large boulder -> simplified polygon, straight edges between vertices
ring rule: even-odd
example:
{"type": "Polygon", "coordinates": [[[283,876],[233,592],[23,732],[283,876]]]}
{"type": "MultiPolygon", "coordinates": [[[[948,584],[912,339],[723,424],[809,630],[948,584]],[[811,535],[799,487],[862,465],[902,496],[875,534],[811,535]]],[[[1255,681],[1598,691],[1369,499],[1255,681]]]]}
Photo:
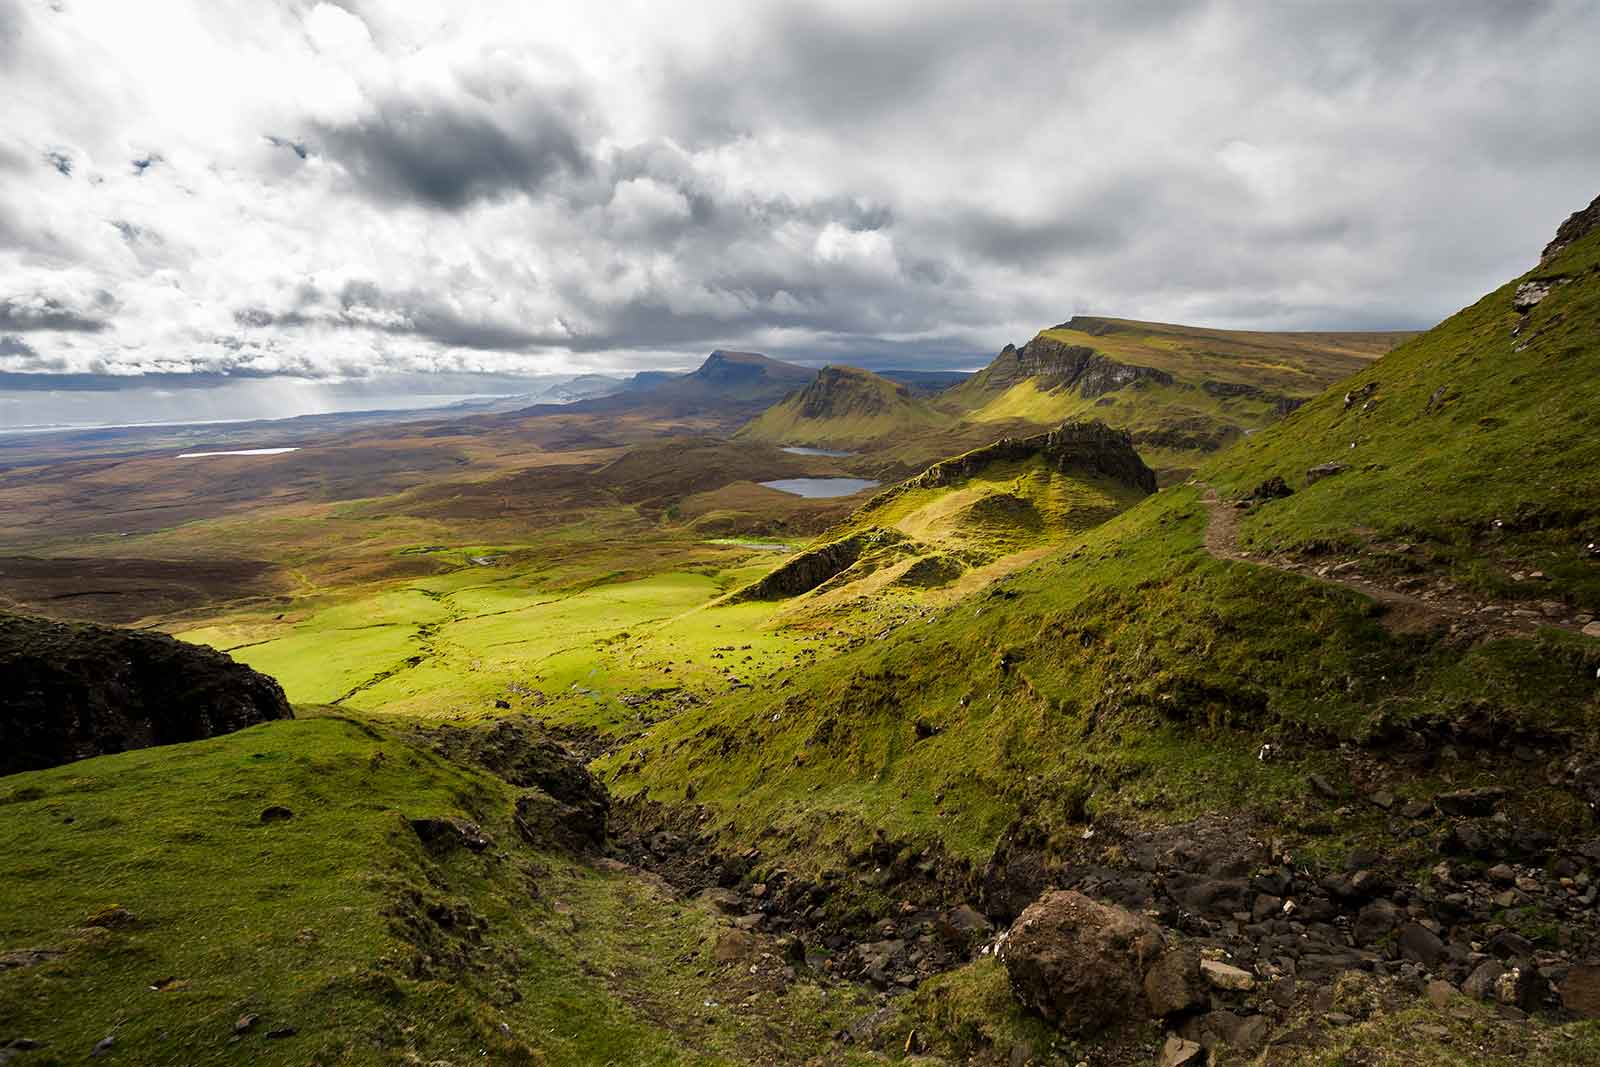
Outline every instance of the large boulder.
{"type": "Polygon", "coordinates": [[[1160,929],[1148,919],[1119,907],[1098,903],[1075,891],[1052,891],[1026,908],[1011,928],[999,952],[1015,994],[1024,1005],[1069,1033],[1089,1034],[1145,1011],[1143,983],[1146,973],[1166,949],[1160,929]]]}
{"type": "Polygon", "coordinates": [[[213,737],[269,720],[292,718],[292,712],[278,683],[210,648],[181,642],[165,634],[0,614],[0,775],[39,769],[97,755],[213,737]]]}

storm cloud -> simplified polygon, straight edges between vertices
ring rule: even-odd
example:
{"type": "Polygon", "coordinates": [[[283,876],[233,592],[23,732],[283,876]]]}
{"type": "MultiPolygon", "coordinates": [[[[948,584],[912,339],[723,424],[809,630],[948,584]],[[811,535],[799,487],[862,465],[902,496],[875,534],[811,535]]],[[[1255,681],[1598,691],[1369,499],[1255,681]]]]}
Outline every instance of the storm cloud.
{"type": "Polygon", "coordinates": [[[497,114],[493,101],[475,101],[480,110],[470,111],[448,100],[385,99],[346,125],[312,126],[312,138],[320,150],[349,171],[356,192],[394,201],[419,203],[454,212],[477,200],[537,192],[553,175],[587,173],[590,159],[560,102],[522,102],[503,108],[508,114],[497,114]]]}
{"type": "Polygon", "coordinates": [[[435,9],[395,2],[199,4],[158,14],[112,0],[53,5],[0,0],[0,89],[12,105],[0,137],[0,374],[75,382],[148,375],[150,382],[501,376],[690,367],[711,347],[752,348],[799,360],[964,367],[1077,312],[1262,329],[1425,327],[1530,265],[1558,222],[1600,189],[1600,71],[1589,53],[1600,36],[1600,7],[1582,2],[1267,4],[1239,2],[732,2],[609,5],[466,3],[435,9]]]}

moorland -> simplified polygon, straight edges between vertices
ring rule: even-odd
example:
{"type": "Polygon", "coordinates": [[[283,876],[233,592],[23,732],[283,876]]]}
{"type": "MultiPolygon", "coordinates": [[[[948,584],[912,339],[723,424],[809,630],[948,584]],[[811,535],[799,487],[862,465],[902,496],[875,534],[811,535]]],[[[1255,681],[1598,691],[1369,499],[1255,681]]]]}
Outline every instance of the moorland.
{"type": "Polygon", "coordinates": [[[206,435],[11,438],[0,475],[0,608],[22,616],[167,633],[276,678],[295,714],[198,740],[106,754],[1,778],[0,1041],[0,1061],[375,1063],[1238,1063],[1594,1063],[1600,1056],[1600,729],[1600,207],[1590,207],[1520,276],[1424,333],[1248,333],[1079,315],[999,354],[969,377],[809,367],[720,350],[689,374],[648,376],[569,403],[344,425],[230,427],[216,450],[289,452],[178,458],[206,435]],[[1072,984],[1023,934],[1061,926],[1062,891],[1109,909],[1158,944],[1132,981],[1114,951],[1090,984],[1119,996],[1059,995],[1072,984]],[[807,497],[762,484],[796,478],[872,482],[851,495],[807,497]]]}

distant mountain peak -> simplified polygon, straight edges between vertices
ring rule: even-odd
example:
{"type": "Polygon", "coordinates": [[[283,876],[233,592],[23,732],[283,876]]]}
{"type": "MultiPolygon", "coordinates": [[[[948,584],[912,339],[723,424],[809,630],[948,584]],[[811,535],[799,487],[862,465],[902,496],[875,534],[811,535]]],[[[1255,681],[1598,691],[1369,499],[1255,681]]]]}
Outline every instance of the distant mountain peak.
{"type": "Polygon", "coordinates": [[[815,374],[814,370],[772,359],[760,353],[717,349],[710,353],[703,363],[688,378],[714,385],[740,385],[763,381],[792,381],[796,383],[809,379],[815,374]]]}

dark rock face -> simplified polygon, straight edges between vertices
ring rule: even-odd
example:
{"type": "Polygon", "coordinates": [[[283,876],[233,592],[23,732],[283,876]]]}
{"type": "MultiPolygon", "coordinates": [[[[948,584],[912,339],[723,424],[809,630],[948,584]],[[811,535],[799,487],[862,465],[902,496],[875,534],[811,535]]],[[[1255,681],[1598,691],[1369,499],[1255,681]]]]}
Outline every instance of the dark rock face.
{"type": "Polygon", "coordinates": [[[1145,1010],[1143,985],[1146,974],[1166,949],[1161,931],[1154,923],[1123,908],[1101,904],[1075,891],[1051,891],[1024,910],[1010,931],[1000,953],[1014,992],[1022,1003],[1069,1033],[1090,1034],[1145,1010]]]}
{"type": "Polygon", "coordinates": [[[22,616],[0,615],[0,768],[0,775],[43,768],[101,754],[201,739],[227,733],[268,720],[293,718],[279,684],[213,649],[181,642],[163,634],[83,624],[68,624],[22,616]]]}
{"type": "Polygon", "coordinates": [[[1585,208],[1574,213],[1565,220],[1558,229],[1554,238],[1544,249],[1541,255],[1541,264],[1546,262],[1572,244],[1600,226],[1600,195],[1585,208]]]}
{"type": "Polygon", "coordinates": [[[1053,431],[1023,438],[1003,438],[993,444],[935,464],[921,474],[882,493],[865,507],[870,508],[904,489],[941,487],[968,478],[994,463],[1026,458],[1036,455],[1044,456],[1058,471],[1110,478],[1148,494],[1156,491],[1156,475],[1140,458],[1127,431],[1114,429],[1097,420],[1065,422],[1053,431]]]}
{"type": "MultiPolygon", "coordinates": [[[[509,783],[530,790],[516,799],[515,823],[523,837],[538,847],[560,846],[577,852],[602,847],[606,841],[611,799],[605,787],[587,769],[580,758],[533,722],[507,719],[486,728],[441,727],[430,735],[436,750],[456,760],[477,764],[509,783]]],[[[419,836],[428,837],[419,827],[419,836]]]]}
{"type": "Polygon", "coordinates": [[[1286,415],[1304,405],[1309,398],[1303,397],[1294,397],[1270,392],[1252,384],[1211,380],[1201,382],[1201,389],[1209,395],[1222,399],[1243,398],[1271,403],[1278,414],[1286,415]]]}
{"type": "Polygon", "coordinates": [[[774,599],[798,595],[815,589],[855,564],[863,554],[874,549],[886,548],[908,540],[901,534],[890,529],[874,528],[798,553],[764,577],[736,594],[736,599],[774,599]]]}
{"type": "Polygon", "coordinates": [[[1130,385],[1151,383],[1169,385],[1175,381],[1170,374],[1159,369],[1120,363],[1101,354],[1089,346],[1065,344],[1039,335],[1019,348],[1007,344],[986,372],[991,387],[1005,389],[1026,378],[1035,378],[1042,389],[1077,388],[1082,398],[1091,399],[1130,385]]]}
{"type": "Polygon", "coordinates": [[[1347,465],[1335,462],[1331,462],[1318,465],[1308,469],[1306,473],[1306,482],[1307,486],[1321,480],[1341,473],[1349,469],[1347,465]]]}
{"type": "Polygon", "coordinates": [[[800,415],[808,420],[844,416],[870,416],[890,411],[892,399],[909,402],[911,390],[903,384],[893,383],[857,369],[828,366],[819,371],[816,379],[799,393],[800,415]]]}

